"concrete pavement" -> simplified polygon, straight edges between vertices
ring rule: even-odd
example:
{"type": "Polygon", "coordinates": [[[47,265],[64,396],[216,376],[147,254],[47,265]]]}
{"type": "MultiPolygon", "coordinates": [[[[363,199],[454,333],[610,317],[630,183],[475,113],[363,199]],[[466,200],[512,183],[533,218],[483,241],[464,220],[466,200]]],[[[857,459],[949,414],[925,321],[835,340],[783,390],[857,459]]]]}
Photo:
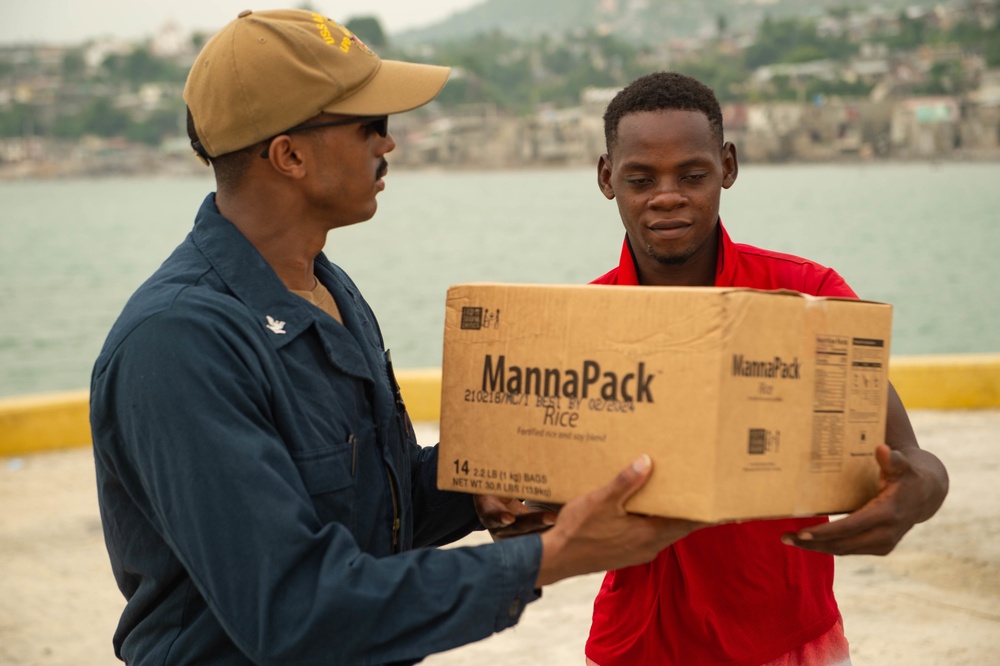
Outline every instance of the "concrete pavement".
{"type": "MultiPolygon", "coordinates": [[[[914,528],[891,556],[838,558],[836,588],[852,650],[853,666],[973,665],[1000,664],[1000,409],[960,411],[912,411],[911,418],[922,446],[938,455],[949,469],[952,489],[941,511],[930,521],[914,528]]],[[[110,573],[96,503],[92,457],[87,447],[0,459],[0,663],[15,666],[99,666],[116,664],[110,641],[123,603],[110,573]]],[[[592,575],[564,581],[547,588],[542,599],[528,607],[519,626],[475,644],[430,657],[424,663],[433,666],[517,664],[521,666],[580,665],[590,617],[591,603],[602,575],[592,575]]],[[[423,444],[436,442],[437,424],[425,422],[417,428],[423,444]]],[[[475,543],[487,538],[479,534],[460,543],[475,543]]]]}

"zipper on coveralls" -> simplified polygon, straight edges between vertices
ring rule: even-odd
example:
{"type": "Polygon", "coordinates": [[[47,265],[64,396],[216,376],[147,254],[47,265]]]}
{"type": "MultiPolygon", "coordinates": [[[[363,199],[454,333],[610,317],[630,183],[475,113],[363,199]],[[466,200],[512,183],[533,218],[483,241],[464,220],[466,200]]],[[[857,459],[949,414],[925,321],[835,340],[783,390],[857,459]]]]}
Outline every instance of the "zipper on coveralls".
{"type": "Polygon", "coordinates": [[[393,517],[391,533],[391,544],[393,553],[399,552],[399,541],[398,536],[401,523],[399,516],[397,493],[395,484],[393,483],[391,471],[386,475],[389,481],[393,510],[393,517]]]}
{"type": "Polygon", "coordinates": [[[410,434],[409,421],[399,385],[394,373],[391,356],[391,351],[387,349],[385,352],[385,358],[387,369],[387,373],[391,383],[391,387],[393,391],[397,415],[399,419],[404,435],[408,438],[410,434]]]}
{"type": "MultiPolygon", "coordinates": [[[[396,410],[396,416],[399,421],[405,437],[409,438],[410,434],[409,425],[409,420],[406,414],[406,410],[398,383],[395,377],[390,350],[386,349],[384,353],[387,374],[393,394],[396,410]]],[[[391,469],[386,468],[386,475],[388,480],[393,509],[393,519],[391,529],[391,545],[393,553],[399,552],[399,532],[401,524],[396,486],[393,481],[391,469]]]]}
{"type": "MultiPolygon", "coordinates": [[[[391,548],[393,553],[399,552],[399,542],[398,535],[401,524],[401,520],[399,514],[399,501],[397,495],[396,485],[393,480],[393,473],[387,461],[383,460],[382,465],[382,470],[387,483],[392,506],[391,541],[391,548]]],[[[376,423],[375,428],[376,438],[379,438],[381,429],[376,423]]]]}

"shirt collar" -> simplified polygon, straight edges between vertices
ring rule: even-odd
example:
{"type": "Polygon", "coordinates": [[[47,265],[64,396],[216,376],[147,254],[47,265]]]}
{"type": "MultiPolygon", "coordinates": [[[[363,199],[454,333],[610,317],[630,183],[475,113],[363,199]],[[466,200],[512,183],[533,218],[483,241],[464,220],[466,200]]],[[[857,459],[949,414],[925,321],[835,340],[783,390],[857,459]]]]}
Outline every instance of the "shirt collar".
{"type": "Polygon", "coordinates": [[[716,271],[715,286],[720,287],[733,286],[736,272],[736,260],[737,254],[734,242],[731,239],[720,219],[717,225],[719,232],[719,242],[716,271]]]}
{"type": "Polygon", "coordinates": [[[260,325],[274,333],[269,337],[278,348],[287,344],[314,323],[318,315],[306,301],[290,292],[261,254],[233,223],[224,217],[216,207],[214,192],[206,197],[197,215],[192,233],[193,242],[234,295],[255,313],[260,325]]]}
{"type": "Polygon", "coordinates": [[[283,348],[312,325],[323,332],[322,343],[330,361],[349,374],[371,380],[372,375],[359,339],[369,339],[371,344],[379,344],[377,331],[371,330],[375,325],[359,313],[360,295],[347,278],[321,253],[315,259],[318,277],[338,302],[344,321],[342,326],[287,288],[264,258],[235,225],[221,214],[216,205],[214,194],[208,194],[198,213],[192,233],[193,241],[232,293],[255,315],[262,328],[271,332],[267,336],[276,348],[283,348]]]}

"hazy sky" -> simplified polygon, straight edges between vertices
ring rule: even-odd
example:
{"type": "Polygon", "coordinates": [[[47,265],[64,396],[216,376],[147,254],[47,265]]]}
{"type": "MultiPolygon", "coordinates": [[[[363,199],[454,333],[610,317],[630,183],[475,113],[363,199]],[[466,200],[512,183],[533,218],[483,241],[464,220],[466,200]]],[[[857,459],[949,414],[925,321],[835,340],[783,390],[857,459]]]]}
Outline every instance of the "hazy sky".
{"type": "MultiPolygon", "coordinates": [[[[258,10],[294,7],[304,4],[301,0],[0,0],[0,44],[35,42],[54,44],[77,44],[93,37],[113,36],[131,39],[150,36],[168,21],[177,23],[186,32],[197,30],[210,33],[220,28],[244,9],[258,10]]],[[[453,13],[483,2],[485,0],[309,0],[312,7],[339,22],[345,22],[353,16],[372,15],[379,17],[384,29],[390,33],[423,26],[447,17],[453,13]]]]}

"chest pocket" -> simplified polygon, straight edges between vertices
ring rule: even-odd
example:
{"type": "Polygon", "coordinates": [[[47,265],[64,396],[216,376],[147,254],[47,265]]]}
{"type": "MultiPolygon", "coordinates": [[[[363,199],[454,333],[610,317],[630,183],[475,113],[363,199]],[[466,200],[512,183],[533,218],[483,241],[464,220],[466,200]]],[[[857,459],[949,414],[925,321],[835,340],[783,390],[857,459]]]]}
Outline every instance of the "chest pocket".
{"type": "Polygon", "coordinates": [[[293,457],[297,469],[312,500],[318,516],[325,523],[336,521],[346,525],[353,533],[355,510],[355,474],[357,463],[357,442],[354,436],[350,435],[347,442],[337,446],[297,453],[293,457]]]}

